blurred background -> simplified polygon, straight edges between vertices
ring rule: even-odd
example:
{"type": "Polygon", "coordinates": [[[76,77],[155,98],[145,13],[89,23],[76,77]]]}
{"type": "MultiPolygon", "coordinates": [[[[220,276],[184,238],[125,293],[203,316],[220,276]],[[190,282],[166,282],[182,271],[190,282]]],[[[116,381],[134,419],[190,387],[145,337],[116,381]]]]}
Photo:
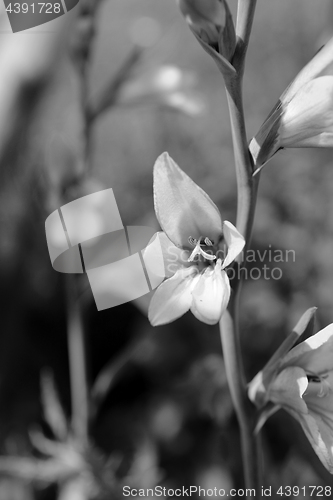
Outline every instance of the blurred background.
{"type": "MultiPolygon", "coordinates": [[[[84,0],[69,15],[48,25],[14,35],[0,29],[0,271],[0,500],[80,500],[122,498],[122,485],[145,488],[161,485],[169,488],[196,485],[206,488],[243,488],[237,423],[227,388],[218,328],[199,323],[190,313],[172,324],[153,329],[146,318],[149,297],[98,313],[86,277],[80,276],[81,308],[85,333],[88,383],[93,395],[89,429],[90,445],[77,450],[68,430],[72,408],[68,343],[68,309],[65,276],[52,269],[46,243],[44,221],[51,212],[69,200],[112,186],[124,224],[158,227],[153,208],[152,189],[152,168],[157,156],[165,150],[214,199],[225,219],[235,222],[236,188],[226,97],[219,72],[188,29],[173,0],[101,0],[96,11],[84,0]],[[97,108],[101,94],[103,112],[87,127],[86,102],[97,108]],[[115,81],[126,60],[128,66],[116,88],[115,81]],[[83,162],[89,162],[89,175],[81,176],[83,162]],[[89,155],[85,149],[89,137],[89,155]]],[[[289,150],[276,155],[262,173],[252,247],[263,255],[266,250],[281,251],[282,261],[272,261],[267,253],[262,262],[251,262],[252,267],[268,266],[267,279],[255,272],[245,283],[242,296],[241,323],[242,347],[249,381],[258,372],[307,308],[318,306],[317,329],[333,321],[333,196],[332,150],[289,150]]],[[[244,97],[249,139],[255,134],[285,87],[332,34],[333,9],[331,0],[258,0],[244,82],[244,97]]],[[[333,485],[333,481],[315,455],[297,423],[281,410],[270,419],[263,430],[264,485],[333,485]]],[[[229,0],[233,13],[237,1],[229,0]]]]}

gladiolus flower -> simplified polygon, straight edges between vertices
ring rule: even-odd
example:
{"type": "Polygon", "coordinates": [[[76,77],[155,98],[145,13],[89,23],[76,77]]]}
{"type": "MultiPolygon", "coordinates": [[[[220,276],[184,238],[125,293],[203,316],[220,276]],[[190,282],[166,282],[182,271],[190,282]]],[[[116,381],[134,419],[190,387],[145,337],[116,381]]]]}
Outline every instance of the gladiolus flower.
{"type": "MultiPolygon", "coordinates": [[[[208,324],[214,324],[218,322],[226,308],[230,297],[230,284],[225,268],[230,265],[241,252],[245,243],[244,239],[234,226],[228,221],[222,221],[219,210],[207,194],[185,174],[166,152],[157,159],[154,168],[154,199],[156,215],[163,231],[155,235],[158,246],[163,253],[166,280],[157,289],[151,301],[148,314],[150,322],[155,326],[171,322],[180,317],[189,310],[200,320],[208,324]],[[222,247],[224,241],[228,249],[225,259],[222,247]]],[[[145,252],[144,259],[153,262],[154,257],[154,244],[150,244],[145,252]]]]}
{"type": "Polygon", "coordinates": [[[316,334],[292,348],[288,353],[275,363],[275,367],[268,367],[258,374],[249,385],[249,398],[260,407],[264,408],[267,403],[274,403],[267,415],[282,407],[291,414],[301,425],[312,446],[323,464],[329,472],[333,474],[333,323],[316,334]]]}
{"type": "Polygon", "coordinates": [[[333,37],[301,71],[280,98],[277,104],[261,127],[258,133],[252,140],[249,147],[258,171],[280,148],[319,147],[333,147],[333,37]]]}

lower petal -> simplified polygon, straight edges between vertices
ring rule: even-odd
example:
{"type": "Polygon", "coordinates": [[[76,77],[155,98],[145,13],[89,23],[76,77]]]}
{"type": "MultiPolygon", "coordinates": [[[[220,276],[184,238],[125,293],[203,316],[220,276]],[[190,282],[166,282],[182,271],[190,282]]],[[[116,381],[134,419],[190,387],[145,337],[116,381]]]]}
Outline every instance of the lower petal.
{"type": "Polygon", "coordinates": [[[292,410],[288,410],[295,419],[299,421],[310,443],[321,462],[332,475],[333,471],[333,438],[332,431],[318,415],[312,413],[311,411],[307,414],[300,414],[292,410]]]}
{"type": "Polygon", "coordinates": [[[196,265],[189,268],[178,270],[173,276],[162,283],[156,291],[150,303],[148,314],[149,320],[153,326],[156,326],[169,323],[177,319],[187,312],[190,309],[192,301],[192,295],[193,279],[197,276],[198,272],[196,265]]]}
{"type": "Polygon", "coordinates": [[[228,247],[228,251],[225,259],[223,263],[223,268],[224,268],[231,264],[234,260],[242,251],[245,245],[245,241],[243,237],[236,228],[235,226],[228,221],[223,221],[223,235],[228,247]]]}
{"type": "Polygon", "coordinates": [[[194,288],[192,293],[193,299],[191,311],[197,319],[207,324],[216,324],[220,319],[228,304],[230,296],[230,286],[228,277],[225,271],[221,270],[221,266],[218,262],[213,269],[212,265],[200,276],[197,283],[194,288]]]}

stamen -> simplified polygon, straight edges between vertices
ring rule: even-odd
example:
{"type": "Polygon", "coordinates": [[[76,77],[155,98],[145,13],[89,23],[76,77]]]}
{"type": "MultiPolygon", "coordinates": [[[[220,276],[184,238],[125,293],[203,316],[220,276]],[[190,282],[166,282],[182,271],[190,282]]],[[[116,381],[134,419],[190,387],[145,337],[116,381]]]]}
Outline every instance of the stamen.
{"type": "Polygon", "coordinates": [[[202,241],[203,237],[201,237],[197,240],[193,239],[195,238],[189,237],[189,241],[191,245],[195,244],[195,247],[190,256],[188,259],[188,262],[192,262],[196,256],[197,255],[201,255],[207,260],[212,261],[216,259],[216,256],[206,252],[201,248],[201,245],[212,246],[213,246],[213,243],[207,238],[206,237],[203,244],[202,241]],[[208,242],[209,244],[206,243],[208,242]]]}
{"type": "Polygon", "coordinates": [[[214,242],[212,241],[211,241],[207,236],[204,240],[205,245],[208,246],[213,246],[214,242]]]}

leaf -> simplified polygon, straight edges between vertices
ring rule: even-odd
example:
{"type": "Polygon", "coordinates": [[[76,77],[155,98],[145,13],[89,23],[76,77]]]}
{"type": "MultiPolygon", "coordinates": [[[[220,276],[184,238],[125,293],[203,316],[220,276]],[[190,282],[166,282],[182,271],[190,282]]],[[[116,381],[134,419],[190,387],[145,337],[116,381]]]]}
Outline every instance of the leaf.
{"type": "Polygon", "coordinates": [[[60,440],[65,440],[68,434],[67,420],[61,404],[59,398],[51,372],[46,370],[42,372],[41,379],[41,400],[43,407],[44,416],[46,421],[49,425],[54,434],[54,436],[60,440]]]}

